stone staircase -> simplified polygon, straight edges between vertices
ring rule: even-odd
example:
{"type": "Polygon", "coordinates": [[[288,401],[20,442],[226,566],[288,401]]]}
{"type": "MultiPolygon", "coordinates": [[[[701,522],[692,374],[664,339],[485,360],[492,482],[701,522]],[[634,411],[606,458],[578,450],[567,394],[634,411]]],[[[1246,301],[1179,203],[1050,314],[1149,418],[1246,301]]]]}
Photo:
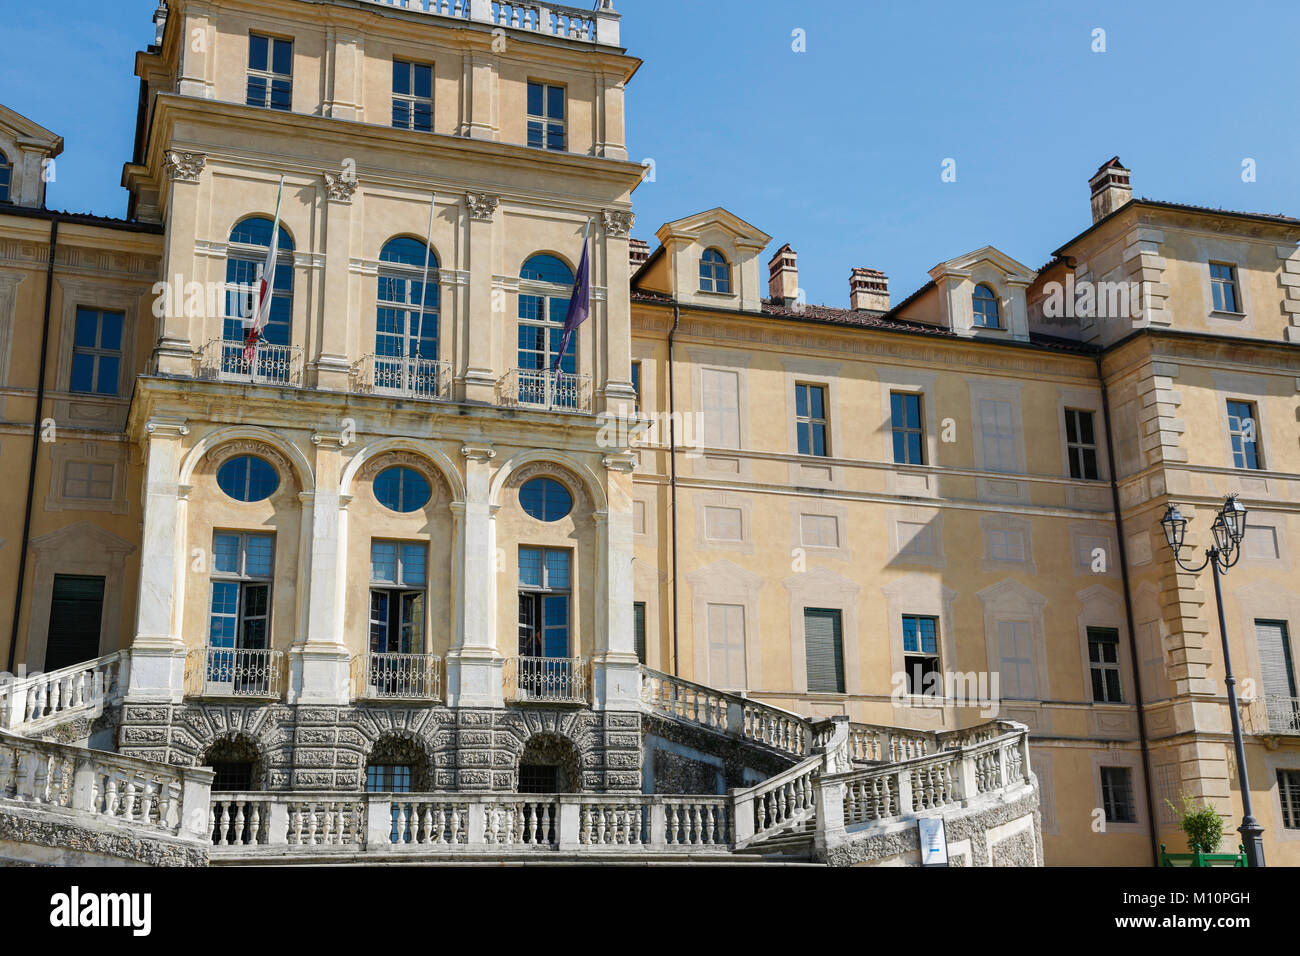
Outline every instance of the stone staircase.
{"type": "Polygon", "coordinates": [[[941,815],[949,825],[949,840],[971,865],[1005,860],[1042,864],[1036,785],[1029,768],[1027,727],[998,719],[963,731],[936,733],[853,723],[842,717],[812,720],[786,710],[647,669],[642,672],[644,718],[686,728],[721,747],[740,748],[772,768],[761,783],[720,794],[621,793],[534,795],[491,793],[374,794],[351,792],[210,793],[212,771],[134,759],[87,746],[105,733],[95,725],[121,703],[130,665],[129,652],[0,686],[0,861],[211,865],[576,863],[671,865],[916,862],[916,818],[941,815]]]}

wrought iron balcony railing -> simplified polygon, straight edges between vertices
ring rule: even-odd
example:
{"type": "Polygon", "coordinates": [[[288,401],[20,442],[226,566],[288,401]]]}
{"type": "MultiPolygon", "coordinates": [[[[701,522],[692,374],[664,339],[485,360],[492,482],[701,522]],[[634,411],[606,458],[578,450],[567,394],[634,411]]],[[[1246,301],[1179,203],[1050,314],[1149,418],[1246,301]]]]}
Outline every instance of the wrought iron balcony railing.
{"type": "Polygon", "coordinates": [[[280,699],[283,691],[283,672],[284,656],[282,652],[264,649],[206,647],[190,654],[187,663],[187,692],[195,696],[225,698],[252,698],[274,700],[280,699]]]}
{"type": "Polygon", "coordinates": [[[299,386],[303,384],[302,350],[299,346],[271,344],[263,342],[258,345],[251,361],[245,356],[244,342],[218,339],[207,343],[198,352],[197,377],[201,379],[261,384],[299,386]]]}
{"type": "Polygon", "coordinates": [[[559,371],[514,368],[497,383],[497,401],[501,406],[535,408],[543,410],[590,413],[592,408],[590,376],[559,371]]]}
{"type": "Polygon", "coordinates": [[[507,661],[505,691],[508,698],[517,702],[587,703],[589,698],[588,667],[585,658],[516,657],[507,661]]]}
{"type": "Polygon", "coordinates": [[[363,698],[375,700],[419,700],[436,701],[441,700],[441,681],[442,659],[436,655],[401,653],[384,653],[372,652],[365,655],[365,683],[362,693],[363,698]]]}
{"type": "Polygon", "coordinates": [[[451,363],[430,359],[378,355],[373,353],[365,356],[354,368],[354,385],[358,391],[428,400],[449,400],[451,396],[451,363]]]}
{"type": "Polygon", "coordinates": [[[1282,734],[1300,735],[1300,698],[1269,695],[1264,698],[1267,715],[1268,728],[1271,733],[1282,734]]]}

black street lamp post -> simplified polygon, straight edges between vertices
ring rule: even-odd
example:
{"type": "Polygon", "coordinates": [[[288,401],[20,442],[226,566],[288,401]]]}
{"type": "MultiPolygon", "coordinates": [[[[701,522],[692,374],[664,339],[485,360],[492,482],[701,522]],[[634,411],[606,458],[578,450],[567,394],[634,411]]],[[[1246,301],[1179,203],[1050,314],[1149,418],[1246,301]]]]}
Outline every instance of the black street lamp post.
{"type": "Polygon", "coordinates": [[[1219,626],[1222,643],[1225,677],[1244,816],[1239,828],[1249,867],[1265,867],[1262,839],[1263,829],[1254,817],[1249,784],[1236,690],[1236,682],[1232,668],[1221,588],[1221,575],[1236,564],[1240,557],[1240,545],[1245,532],[1247,511],[1234,494],[1229,496],[1216,516],[1212,529],[1214,546],[1207,549],[1205,561],[1195,568],[1183,563],[1180,553],[1184,545],[1187,522],[1176,505],[1170,505],[1161,521],[1169,545],[1180,568],[1191,573],[1198,573],[1208,565],[1212,567],[1219,626]]]}

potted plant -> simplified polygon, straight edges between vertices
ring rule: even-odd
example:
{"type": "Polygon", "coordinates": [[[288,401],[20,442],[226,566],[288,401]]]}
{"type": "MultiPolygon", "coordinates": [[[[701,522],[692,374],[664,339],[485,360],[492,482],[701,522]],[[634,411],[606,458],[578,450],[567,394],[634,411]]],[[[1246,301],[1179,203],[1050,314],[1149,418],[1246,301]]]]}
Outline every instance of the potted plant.
{"type": "MultiPolygon", "coordinates": [[[[1208,801],[1198,806],[1195,797],[1183,791],[1180,795],[1182,806],[1179,827],[1187,837],[1189,850],[1193,853],[1209,854],[1217,852],[1223,836],[1223,819],[1208,801]]],[[[1180,812],[1170,801],[1166,801],[1175,812],[1180,812]]]]}

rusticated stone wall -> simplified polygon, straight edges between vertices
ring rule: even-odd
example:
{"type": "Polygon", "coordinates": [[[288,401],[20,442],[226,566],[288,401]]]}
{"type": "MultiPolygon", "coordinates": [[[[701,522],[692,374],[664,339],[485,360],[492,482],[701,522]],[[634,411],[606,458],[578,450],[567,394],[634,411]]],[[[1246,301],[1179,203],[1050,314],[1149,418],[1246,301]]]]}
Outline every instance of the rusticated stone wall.
{"type": "Polygon", "coordinates": [[[640,792],[642,759],[641,714],[633,712],[602,712],[562,707],[522,706],[482,710],[386,705],[315,706],[263,705],[188,701],[182,704],[127,704],[123,706],[118,748],[123,754],[185,766],[200,765],[209,746],[220,740],[239,736],[255,747],[261,759],[262,785],[267,790],[363,790],[367,760],[378,744],[381,756],[395,737],[425,756],[427,777],[438,791],[512,792],[517,788],[519,759],[528,740],[537,735],[557,735],[571,741],[579,757],[579,792],[640,792]]]}

